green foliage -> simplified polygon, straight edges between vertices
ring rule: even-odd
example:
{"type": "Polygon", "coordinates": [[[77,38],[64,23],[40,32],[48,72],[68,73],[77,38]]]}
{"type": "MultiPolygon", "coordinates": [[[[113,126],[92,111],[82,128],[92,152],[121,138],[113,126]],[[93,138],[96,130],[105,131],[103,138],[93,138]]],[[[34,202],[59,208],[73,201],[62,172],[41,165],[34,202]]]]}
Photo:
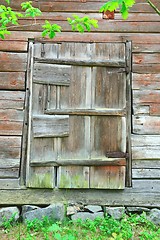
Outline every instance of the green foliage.
{"type": "Polygon", "coordinates": [[[0,239],[4,239],[4,233],[6,238],[14,240],[20,239],[25,240],[36,240],[43,239],[48,240],[52,239],[59,240],[78,240],[76,239],[85,240],[128,240],[132,239],[149,240],[160,240],[160,228],[149,221],[147,219],[145,214],[138,215],[134,214],[129,216],[126,215],[119,221],[111,217],[107,216],[104,218],[97,218],[93,221],[89,219],[84,221],[80,219],[75,221],[68,220],[64,222],[55,222],[50,220],[45,216],[42,221],[35,219],[32,221],[27,221],[25,225],[24,224],[20,224],[13,227],[10,221],[6,221],[4,229],[9,228],[9,231],[5,231],[0,229],[0,239]]]}
{"type": "Polygon", "coordinates": [[[56,24],[52,24],[48,21],[46,19],[45,23],[46,24],[41,27],[45,30],[42,32],[42,37],[44,37],[48,35],[50,39],[52,39],[56,36],[56,32],[61,32],[61,26],[60,26],[56,24]]]}
{"type": "Polygon", "coordinates": [[[25,17],[29,17],[36,18],[34,17],[38,16],[42,15],[42,11],[41,13],[40,9],[36,8],[32,6],[32,1],[27,1],[29,2],[24,2],[21,4],[22,10],[25,10],[25,17]]]}
{"type": "Polygon", "coordinates": [[[100,12],[110,11],[110,12],[114,11],[118,8],[120,8],[120,11],[122,15],[123,19],[127,19],[128,18],[128,14],[130,7],[131,7],[135,4],[135,0],[110,0],[104,4],[100,9],[100,12]]]}
{"type": "Polygon", "coordinates": [[[72,27],[72,31],[77,31],[81,33],[85,33],[84,32],[86,29],[89,33],[91,31],[91,27],[98,28],[98,21],[94,19],[91,19],[87,16],[80,18],[79,16],[75,15],[73,15],[73,19],[69,18],[67,18],[68,22],[71,26],[72,27]]]}

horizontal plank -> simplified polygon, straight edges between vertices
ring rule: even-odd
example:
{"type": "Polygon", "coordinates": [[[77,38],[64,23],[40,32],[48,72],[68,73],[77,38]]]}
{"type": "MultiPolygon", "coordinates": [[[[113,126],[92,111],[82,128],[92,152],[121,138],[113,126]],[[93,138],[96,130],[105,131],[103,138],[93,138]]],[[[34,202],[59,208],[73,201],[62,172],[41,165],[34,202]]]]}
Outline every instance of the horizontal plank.
{"type": "Polygon", "coordinates": [[[45,163],[35,162],[31,163],[31,166],[47,166],[45,165],[50,166],[48,165],[55,166],[125,166],[126,164],[126,159],[124,158],[106,158],[102,159],[76,159],[70,160],[72,159],[67,159],[63,160],[63,159],[56,161],[51,161],[47,163],[46,161],[45,163]]]}
{"type": "Polygon", "coordinates": [[[156,179],[160,178],[160,169],[145,169],[141,168],[143,169],[133,169],[132,171],[132,175],[133,179],[137,179],[135,178],[141,179],[139,178],[146,179],[156,179]]]}
{"type": "Polygon", "coordinates": [[[7,41],[3,41],[5,40],[1,41],[0,39],[0,51],[4,51],[9,52],[9,51],[12,52],[27,52],[27,48],[28,44],[27,42],[13,41],[15,42],[7,41]]]}
{"type": "Polygon", "coordinates": [[[105,191],[96,189],[97,190],[90,189],[72,190],[68,191],[61,189],[62,190],[54,189],[53,190],[47,189],[29,189],[9,190],[11,191],[5,190],[0,190],[0,201],[2,205],[13,205],[13,203],[16,205],[32,204],[39,205],[43,204],[46,205],[50,204],[50,202],[57,202],[66,203],[73,202],[71,203],[81,202],[86,205],[91,204],[95,205],[114,206],[130,206],[160,207],[160,180],[149,180],[133,180],[133,188],[127,188],[122,191],[113,190],[109,190],[105,191]]]}
{"type": "Polygon", "coordinates": [[[23,120],[24,115],[23,111],[19,110],[11,109],[0,109],[0,120],[5,121],[11,121],[22,122],[23,120]]]}
{"type": "Polygon", "coordinates": [[[159,104],[160,102],[160,90],[148,90],[144,89],[146,90],[135,90],[133,91],[133,95],[134,103],[137,104],[145,105],[149,105],[153,103],[154,104],[159,104]]]}
{"type": "MultiPolygon", "coordinates": [[[[68,18],[70,18],[72,17],[72,13],[68,12],[43,12],[41,16],[37,16],[36,19],[37,20],[45,20],[60,21],[64,21],[68,18]]],[[[154,22],[159,21],[159,17],[157,14],[153,13],[147,13],[149,14],[143,13],[131,13],[131,11],[127,19],[124,20],[129,22],[132,21],[139,22],[137,21],[154,22]]],[[[74,14],[79,16],[80,17],[88,16],[91,18],[97,19],[98,20],[102,20],[103,16],[103,14],[99,12],[90,13],[88,10],[88,12],[84,12],[82,13],[74,11],[74,14]]],[[[125,21],[122,19],[122,15],[118,12],[115,12],[114,19],[114,21],[118,20],[119,21],[125,21]]],[[[27,20],[32,19],[28,17],[24,19],[27,20]]],[[[107,21],[106,19],[103,21],[107,21]]],[[[23,19],[22,17],[21,19],[23,19]]]]}
{"type": "MultiPolygon", "coordinates": [[[[98,12],[100,7],[103,5],[104,1],[94,1],[93,0],[94,4],[89,1],[82,3],[84,2],[74,1],[65,1],[37,1],[39,2],[35,1],[33,3],[35,7],[39,7],[41,10],[41,11],[57,12],[55,11],[61,12],[59,11],[66,12],[76,12],[74,11],[82,12],[86,12],[87,8],[89,12],[98,12]]],[[[129,10],[132,12],[145,12],[150,13],[154,12],[154,11],[150,5],[147,3],[141,2],[136,4],[129,10]]],[[[12,1],[11,3],[11,7],[15,10],[19,10],[21,9],[20,4],[23,2],[20,0],[16,1],[12,1]]],[[[159,4],[158,1],[156,1],[156,5],[158,8],[159,4]]]]}
{"type": "Polygon", "coordinates": [[[132,71],[135,73],[150,74],[155,73],[159,73],[160,65],[158,61],[157,63],[153,64],[148,63],[146,64],[133,64],[132,71]]]}
{"type": "Polygon", "coordinates": [[[133,63],[136,64],[154,64],[158,63],[159,65],[160,61],[160,53],[134,53],[133,56],[133,63]]]}
{"type": "Polygon", "coordinates": [[[149,74],[139,74],[133,73],[132,76],[133,82],[132,86],[134,90],[143,89],[147,90],[152,89],[158,89],[156,90],[160,89],[160,75],[159,73],[155,74],[147,73],[149,74]]]}
{"type": "Polygon", "coordinates": [[[114,57],[113,60],[105,60],[101,59],[97,60],[91,60],[73,59],[66,59],[60,58],[62,59],[53,58],[49,59],[45,58],[35,58],[35,62],[36,61],[39,63],[57,64],[66,65],[83,66],[97,66],[114,67],[119,67],[117,68],[125,67],[126,65],[125,61],[119,60],[114,60],[114,57]]]}
{"type": "MultiPolygon", "coordinates": [[[[92,26],[91,32],[133,32],[137,33],[141,32],[148,33],[160,33],[160,26],[158,21],[153,23],[151,22],[141,22],[139,25],[139,22],[128,22],[109,20],[111,21],[106,22],[106,20],[99,20],[98,25],[100,27],[96,28],[93,28],[92,26]]],[[[38,31],[42,31],[42,25],[44,24],[44,20],[38,20],[37,19],[36,24],[34,20],[19,20],[19,24],[20,24],[16,29],[15,26],[12,26],[8,28],[12,31],[38,31]]],[[[53,24],[59,24],[62,28],[62,32],[71,32],[72,30],[71,25],[66,21],[54,21],[50,20],[50,23],[53,24]]]]}
{"type": "Polygon", "coordinates": [[[71,79],[71,66],[67,66],[63,65],[60,66],[55,64],[54,65],[52,64],[36,63],[34,64],[33,81],[34,83],[47,84],[56,85],[60,85],[69,86],[71,79]]]}
{"type": "Polygon", "coordinates": [[[145,44],[137,44],[133,45],[132,52],[135,53],[160,53],[160,49],[159,44],[155,44],[149,43],[151,44],[147,44],[143,43],[145,44]]]}
{"type": "Polygon", "coordinates": [[[50,114],[63,115],[67,114],[69,115],[73,115],[90,116],[108,115],[111,116],[125,116],[126,114],[126,110],[124,109],[108,109],[102,108],[104,109],[98,108],[100,109],[96,108],[98,109],[68,109],[62,110],[64,109],[57,110],[59,109],[49,109],[45,111],[46,114],[50,114]]]}
{"type": "Polygon", "coordinates": [[[160,169],[160,160],[153,160],[155,159],[149,160],[142,160],[138,159],[140,160],[133,160],[132,162],[132,166],[134,169],[138,169],[142,168],[140,169],[144,168],[143,169],[147,168],[148,169],[153,169],[151,168],[156,169],[160,169]]]}
{"type": "Polygon", "coordinates": [[[136,146],[140,147],[147,146],[160,146],[160,136],[156,135],[140,135],[132,134],[131,137],[132,146],[136,146]]]}
{"type": "Polygon", "coordinates": [[[0,119],[0,134],[6,136],[6,135],[9,136],[21,136],[22,134],[22,132],[23,122],[9,121],[1,121],[0,119]]]}
{"type": "Polygon", "coordinates": [[[136,116],[134,117],[133,118],[133,133],[140,134],[152,134],[150,135],[159,134],[160,132],[160,124],[159,117],[155,116],[136,116]]]}
{"type": "Polygon", "coordinates": [[[0,72],[0,89],[5,90],[25,90],[25,73],[23,72],[0,72]]]}
{"type": "Polygon", "coordinates": [[[5,136],[0,136],[0,167],[1,169],[4,168],[12,167],[15,168],[19,167],[20,163],[21,145],[21,137],[15,137],[9,136],[11,137],[5,136]]]}
{"type": "Polygon", "coordinates": [[[19,176],[19,168],[10,168],[4,169],[6,168],[1,169],[0,167],[0,178],[18,178],[19,176]]]}
{"type": "Polygon", "coordinates": [[[34,115],[33,118],[33,136],[37,138],[42,137],[64,137],[69,135],[69,116],[56,116],[38,115],[34,115]]]}
{"type": "MultiPolygon", "coordinates": [[[[5,178],[7,179],[0,179],[0,188],[1,190],[5,189],[9,189],[7,190],[12,189],[20,189],[19,180],[20,179],[9,179],[5,178]]],[[[6,199],[6,204],[8,204],[7,201],[6,199]]]]}
{"type": "MultiPolygon", "coordinates": [[[[57,33],[55,38],[51,40],[53,41],[52,42],[63,42],[61,41],[68,42],[76,42],[74,41],[84,42],[124,42],[127,40],[132,40],[133,44],[138,43],[144,43],[144,38],[145,40],[145,44],[150,43],[159,44],[159,42],[160,34],[158,33],[128,33],[130,32],[122,33],[112,33],[108,32],[106,36],[106,33],[84,33],[82,34],[74,32],[67,33],[63,32],[61,33],[57,33]]],[[[24,41],[28,41],[28,38],[35,38],[35,41],[47,42],[51,42],[51,41],[47,36],[44,40],[44,37],[43,39],[40,32],[24,31],[20,31],[19,30],[18,35],[16,31],[11,31],[11,35],[6,35],[6,40],[15,41],[19,40],[24,41]]]]}
{"type": "Polygon", "coordinates": [[[139,104],[135,103],[137,104],[133,104],[133,109],[132,107],[133,113],[131,113],[135,116],[144,115],[150,115],[150,106],[148,105],[139,104]]]}
{"type": "Polygon", "coordinates": [[[25,92],[19,91],[0,91],[0,108],[3,109],[23,109],[24,105],[25,92]]]}
{"type": "Polygon", "coordinates": [[[132,147],[132,158],[135,159],[160,159],[160,146],[146,146],[144,142],[144,146],[138,147],[132,147]]]}
{"type": "Polygon", "coordinates": [[[26,71],[27,55],[26,53],[14,53],[4,52],[0,52],[0,63],[1,61],[0,67],[0,71],[5,72],[22,72],[26,71]]]}

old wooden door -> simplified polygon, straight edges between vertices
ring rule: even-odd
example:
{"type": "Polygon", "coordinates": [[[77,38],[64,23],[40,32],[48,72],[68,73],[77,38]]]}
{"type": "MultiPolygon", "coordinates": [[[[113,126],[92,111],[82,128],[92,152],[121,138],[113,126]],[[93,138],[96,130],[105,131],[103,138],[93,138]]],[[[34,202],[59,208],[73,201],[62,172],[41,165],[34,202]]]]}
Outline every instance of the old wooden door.
{"type": "Polygon", "coordinates": [[[128,136],[129,129],[127,121],[129,115],[127,94],[129,85],[128,73],[129,75],[128,43],[72,43],[65,42],[61,43],[30,43],[30,59],[28,73],[28,85],[30,90],[29,105],[29,120],[27,150],[27,186],[31,188],[87,188],[110,189],[124,189],[125,185],[126,171],[128,136]]]}

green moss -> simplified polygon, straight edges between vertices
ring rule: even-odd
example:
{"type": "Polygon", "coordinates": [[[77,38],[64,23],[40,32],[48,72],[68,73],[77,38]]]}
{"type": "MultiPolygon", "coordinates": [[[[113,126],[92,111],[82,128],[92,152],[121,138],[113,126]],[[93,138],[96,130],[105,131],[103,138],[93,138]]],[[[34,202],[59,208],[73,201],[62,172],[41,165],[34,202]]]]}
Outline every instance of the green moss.
{"type": "Polygon", "coordinates": [[[36,174],[33,176],[32,177],[30,182],[29,183],[29,187],[42,188],[53,188],[53,180],[51,174],[47,173],[45,174],[36,174]]]}

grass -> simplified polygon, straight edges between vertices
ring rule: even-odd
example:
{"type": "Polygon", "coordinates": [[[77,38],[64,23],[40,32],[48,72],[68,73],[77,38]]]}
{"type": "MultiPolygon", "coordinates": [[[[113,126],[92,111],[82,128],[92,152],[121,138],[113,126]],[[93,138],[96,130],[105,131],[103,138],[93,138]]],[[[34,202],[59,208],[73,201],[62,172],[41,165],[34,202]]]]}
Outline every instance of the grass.
{"type": "Polygon", "coordinates": [[[8,221],[4,221],[4,225],[0,229],[0,239],[3,240],[51,240],[49,239],[58,240],[131,240],[160,240],[160,228],[147,220],[144,213],[141,215],[129,215],[131,216],[124,215],[123,220],[119,221],[107,216],[103,219],[101,218],[97,218],[93,221],[89,220],[89,219],[84,221],[80,220],[75,221],[67,220],[63,222],[54,222],[49,220],[45,217],[42,221],[36,219],[32,221],[29,221],[25,224],[22,223],[12,224],[12,219],[8,221]]]}

